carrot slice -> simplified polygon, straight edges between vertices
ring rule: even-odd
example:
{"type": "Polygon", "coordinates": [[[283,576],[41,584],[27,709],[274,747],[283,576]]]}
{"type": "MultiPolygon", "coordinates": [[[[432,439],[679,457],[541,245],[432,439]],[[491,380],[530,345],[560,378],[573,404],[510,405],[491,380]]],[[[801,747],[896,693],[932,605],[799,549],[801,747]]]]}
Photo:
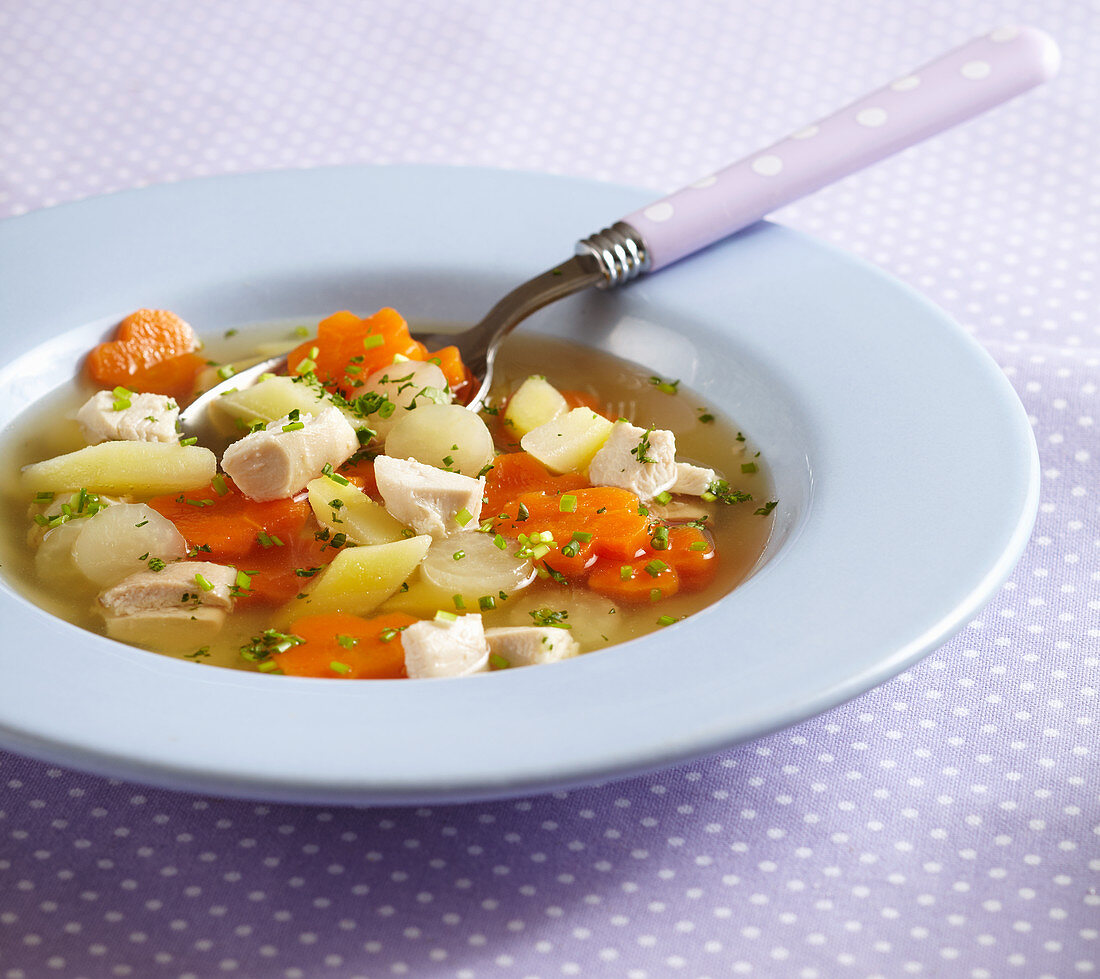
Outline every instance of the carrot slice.
{"type": "Polygon", "coordinates": [[[396,357],[424,361],[427,357],[426,347],[411,337],[407,323],[396,310],[386,307],[362,320],[346,310],[336,313],[319,323],[317,339],[305,341],[288,354],[288,368],[291,373],[304,372],[302,367],[311,368],[326,388],[348,395],[371,373],[394,363],[396,357]]]}
{"type": "Polygon", "coordinates": [[[369,496],[377,500],[379,496],[374,470],[374,459],[357,459],[353,458],[339,468],[339,472],[353,484],[369,496]]]}
{"type": "Polygon", "coordinates": [[[571,473],[555,476],[531,455],[525,452],[499,454],[493,461],[493,467],[486,475],[485,502],[482,513],[494,515],[499,514],[522,493],[538,491],[553,494],[558,494],[590,485],[585,478],[571,473]]]}
{"type": "Polygon", "coordinates": [[[681,584],[685,589],[698,590],[710,583],[716,572],[718,564],[718,553],[711,540],[698,528],[686,526],[670,527],[668,538],[669,548],[663,552],[655,552],[657,556],[675,568],[681,584]]]}
{"type": "Polygon", "coordinates": [[[402,613],[388,613],[369,619],[342,613],[303,616],[296,620],[288,631],[305,641],[271,657],[285,674],[299,676],[356,679],[393,679],[406,677],[400,630],[416,621],[415,617],[402,613]]]}
{"type": "Polygon", "coordinates": [[[167,310],[141,309],[127,316],[118,326],[113,339],[97,345],[89,354],[85,363],[85,370],[90,380],[103,389],[122,386],[143,392],[163,394],[182,400],[191,395],[198,371],[205,365],[203,359],[194,353],[198,342],[191,327],[177,315],[167,310]]]}
{"type": "Polygon", "coordinates": [[[190,548],[201,547],[210,560],[232,562],[264,548],[261,535],[266,535],[269,547],[279,547],[272,542],[277,538],[285,544],[297,539],[312,512],[307,500],[286,499],[263,502],[249,500],[238,491],[231,481],[223,477],[217,488],[211,486],[199,491],[155,497],[148,504],[174,523],[190,548]]]}
{"type": "Polygon", "coordinates": [[[510,536],[550,531],[557,546],[539,560],[567,577],[580,576],[590,567],[592,556],[613,558],[621,563],[643,551],[648,543],[648,517],[640,513],[638,497],[626,490],[612,487],[587,487],[553,495],[541,493],[522,493],[500,511],[506,516],[496,522],[497,532],[510,536]],[[576,557],[561,554],[562,546],[575,545],[576,557]]]}
{"type": "Polygon", "coordinates": [[[653,564],[654,558],[647,554],[628,563],[605,557],[599,559],[592,568],[587,579],[588,587],[601,594],[626,604],[644,604],[670,597],[680,590],[679,578],[675,569],[666,563],[662,566],[653,564]]]}

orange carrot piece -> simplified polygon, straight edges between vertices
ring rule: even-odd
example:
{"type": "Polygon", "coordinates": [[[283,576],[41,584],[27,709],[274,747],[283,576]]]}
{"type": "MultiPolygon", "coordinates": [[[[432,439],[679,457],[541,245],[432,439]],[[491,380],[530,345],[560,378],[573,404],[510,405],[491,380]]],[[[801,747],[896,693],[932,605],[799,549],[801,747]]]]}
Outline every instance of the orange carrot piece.
{"type": "Polygon", "coordinates": [[[258,550],[264,549],[260,539],[261,534],[281,540],[286,544],[297,539],[312,511],[307,501],[290,499],[259,502],[248,500],[225,478],[222,494],[212,486],[188,493],[156,497],[149,501],[149,505],[174,523],[191,548],[207,546],[211,549],[203,552],[209,560],[228,562],[237,561],[258,550]]]}
{"type": "Polygon", "coordinates": [[[462,361],[458,348],[452,345],[441,348],[433,352],[429,352],[426,359],[438,361],[439,366],[447,379],[449,385],[457,400],[464,401],[462,396],[466,388],[472,382],[472,376],[462,361]]]}
{"type": "Polygon", "coordinates": [[[679,591],[679,578],[675,569],[670,566],[659,568],[651,565],[652,572],[645,569],[654,559],[652,555],[647,554],[628,562],[623,562],[617,559],[602,557],[597,561],[589,573],[587,583],[589,588],[616,601],[636,605],[654,602],[670,597],[679,591]]]}
{"type": "Polygon", "coordinates": [[[499,454],[493,461],[493,467],[486,475],[485,503],[483,507],[483,514],[495,516],[501,512],[522,493],[537,491],[556,494],[588,486],[588,482],[584,477],[571,473],[555,476],[531,455],[525,452],[499,454]]]}
{"type": "Polygon", "coordinates": [[[163,394],[182,399],[191,394],[196,374],[203,365],[202,359],[193,353],[197,346],[197,340],[191,327],[177,315],[167,310],[141,309],[126,317],[118,326],[113,339],[97,345],[89,354],[85,363],[85,370],[90,380],[101,388],[125,387],[147,393],[163,394]]]}
{"type": "Polygon", "coordinates": [[[303,616],[291,625],[289,632],[305,641],[271,657],[286,675],[354,679],[394,679],[406,677],[400,630],[416,621],[415,617],[402,613],[388,613],[369,619],[342,613],[303,616]]]}
{"type": "Polygon", "coordinates": [[[577,573],[588,566],[587,556],[591,554],[616,559],[631,559],[648,545],[648,517],[639,513],[638,497],[626,490],[612,487],[590,487],[576,489],[557,495],[538,493],[522,493],[500,511],[507,516],[496,523],[497,532],[510,536],[550,531],[557,546],[552,553],[543,559],[558,571],[557,562],[561,562],[562,573],[577,573]],[[565,558],[571,563],[563,563],[560,548],[574,540],[574,534],[579,534],[577,560],[565,558]],[[527,510],[527,519],[520,520],[520,505],[527,510]]]}
{"type": "Polygon", "coordinates": [[[564,390],[560,392],[565,400],[570,410],[580,407],[588,408],[599,414],[603,414],[604,410],[601,402],[593,395],[587,392],[579,390],[564,390]]]}
{"type": "Polygon", "coordinates": [[[379,496],[374,470],[374,459],[354,459],[340,466],[339,472],[353,484],[369,496],[377,500],[379,496]]]}
{"type": "Polygon", "coordinates": [[[681,584],[685,590],[698,590],[710,583],[716,572],[718,564],[718,553],[710,539],[698,528],[686,526],[670,527],[668,538],[669,546],[667,550],[654,554],[675,568],[681,584]]]}
{"type": "Polygon", "coordinates": [[[325,387],[351,395],[359,383],[372,373],[392,364],[397,356],[413,360],[426,360],[427,351],[424,345],[411,338],[406,321],[394,309],[386,307],[362,320],[346,310],[336,313],[319,323],[317,338],[300,344],[288,356],[288,368],[291,373],[299,372],[304,361],[312,361],[315,373],[325,387]]]}

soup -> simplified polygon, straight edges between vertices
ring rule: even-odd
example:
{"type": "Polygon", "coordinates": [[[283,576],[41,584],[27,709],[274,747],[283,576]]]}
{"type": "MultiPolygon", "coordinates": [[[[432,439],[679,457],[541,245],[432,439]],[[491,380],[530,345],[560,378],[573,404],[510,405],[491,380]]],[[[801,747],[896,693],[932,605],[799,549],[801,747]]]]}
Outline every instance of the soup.
{"type": "Polygon", "coordinates": [[[365,319],[340,313],[309,329],[280,324],[208,340],[201,353],[157,335],[148,365],[125,346],[96,348],[83,377],[36,405],[6,435],[9,470],[27,467],[5,510],[4,564],[14,585],[39,605],[78,626],[171,656],[234,669],[338,679],[457,675],[555,661],[668,627],[719,599],[748,575],[764,550],[775,508],[764,464],[748,438],[676,380],[608,355],[521,333],[509,338],[497,359],[493,388],[479,414],[459,407],[467,379],[453,348],[418,350],[397,314],[385,310],[365,319]],[[217,467],[209,451],[180,443],[164,409],[232,374],[252,356],[290,348],[290,373],[220,397],[214,409],[231,443],[217,467]]]}

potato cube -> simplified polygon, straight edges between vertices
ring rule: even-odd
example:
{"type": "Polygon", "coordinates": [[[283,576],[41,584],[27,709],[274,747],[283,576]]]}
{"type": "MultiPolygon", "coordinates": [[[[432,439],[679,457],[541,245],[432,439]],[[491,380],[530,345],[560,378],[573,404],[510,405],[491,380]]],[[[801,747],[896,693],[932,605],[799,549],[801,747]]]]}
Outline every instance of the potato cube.
{"type": "Polygon", "coordinates": [[[521,440],[521,447],[548,468],[557,473],[572,471],[584,473],[596,453],[603,445],[609,436],[613,426],[607,419],[588,408],[579,407],[527,433],[521,440]]]}
{"type": "Polygon", "coordinates": [[[536,375],[527,378],[509,400],[505,413],[505,420],[515,432],[522,436],[536,428],[553,420],[569,411],[567,401],[558,390],[541,376],[536,375]]]}

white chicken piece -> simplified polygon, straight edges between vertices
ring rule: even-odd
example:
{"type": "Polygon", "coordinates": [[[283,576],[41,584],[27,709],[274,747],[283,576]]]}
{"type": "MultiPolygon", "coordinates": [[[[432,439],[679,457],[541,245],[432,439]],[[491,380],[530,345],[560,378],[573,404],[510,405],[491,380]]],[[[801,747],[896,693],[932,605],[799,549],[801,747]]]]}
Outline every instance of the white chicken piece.
{"type": "Polygon", "coordinates": [[[250,434],[229,446],[222,457],[222,468],[244,494],[253,500],[264,501],[287,498],[302,490],[311,480],[321,476],[326,466],[339,467],[360,447],[356,432],[338,408],[328,405],[315,414],[292,413],[268,424],[265,429],[250,434]]]}
{"type": "Polygon", "coordinates": [[[409,678],[430,678],[464,676],[488,670],[489,651],[481,615],[467,614],[448,619],[423,620],[410,625],[400,634],[404,652],[406,671],[409,678]]]}
{"type": "Polygon", "coordinates": [[[76,419],[88,444],[93,445],[106,441],[176,442],[179,437],[176,427],[179,409],[175,401],[163,395],[143,393],[116,394],[112,391],[102,390],[93,395],[77,412],[76,419]]]}
{"type": "Polygon", "coordinates": [[[510,667],[527,666],[555,662],[578,655],[580,651],[580,645],[567,630],[553,627],[520,626],[492,628],[485,630],[485,636],[492,656],[499,656],[507,662],[510,667]]]}
{"type": "Polygon", "coordinates": [[[190,652],[213,641],[224,625],[227,617],[226,609],[207,606],[200,606],[193,609],[165,609],[120,615],[104,613],[107,637],[132,645],[137,645],[164,652],[181,653],[190,652]]]}
{"type": "Polygon", "coordinates": [[[442,537],[468,530],[476,530],[479,523],[486,478],[476,478],[438,469],[412,459],[399,459],[382,455],[375,460],[374,476],[387,511],[401,523],[411,528],[418,534],[442,537]]]}
{"type": "Polygon", "coordinates": [[[234,603],[232,589],[236,581],[237,572],[234,568],[209,562],[176,561],[167,565],[160,571],[144,571],[133,574],[100,594],[98,603],[107,612],[117,616],[163,611],[177,611],[202,606],[231,610],[234,603]]]}
{"type": "Polygon", "coordinates": [[[686,463],[676,463],[677,478],[670,491],[676,494],[700,496],[707,491],[710,485],[718,478],[716,472],[712,469],[701,467],[686,463]]]}
{"type": "Polygon", "coordinates": [[[612,486],[627,489],[643,500],[648,500],[672,487],[676,482],[678,473],[675,458],[675,437],[671,431],[656,429],[642,429],[624,420],[615,423],[606,442],[595,455],[589,467],[588,477],[593,486],[612,486]]]}

